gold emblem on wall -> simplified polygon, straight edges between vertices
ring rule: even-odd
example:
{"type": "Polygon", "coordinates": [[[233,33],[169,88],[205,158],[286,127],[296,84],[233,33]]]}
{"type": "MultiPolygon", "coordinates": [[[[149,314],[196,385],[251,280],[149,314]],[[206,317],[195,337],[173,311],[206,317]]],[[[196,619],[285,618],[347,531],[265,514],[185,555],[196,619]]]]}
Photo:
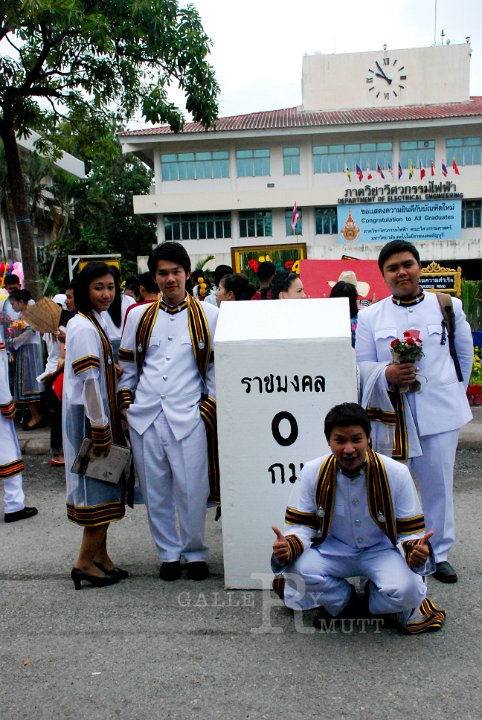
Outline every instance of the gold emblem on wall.
{"type": "Polygon", "coordinates": [[[355,241],[360,233],[360,230],[355,223],[351,215],[351,212],[349,212],[347,219],[340,233],[347,242],[351,242],[355,241]]]}

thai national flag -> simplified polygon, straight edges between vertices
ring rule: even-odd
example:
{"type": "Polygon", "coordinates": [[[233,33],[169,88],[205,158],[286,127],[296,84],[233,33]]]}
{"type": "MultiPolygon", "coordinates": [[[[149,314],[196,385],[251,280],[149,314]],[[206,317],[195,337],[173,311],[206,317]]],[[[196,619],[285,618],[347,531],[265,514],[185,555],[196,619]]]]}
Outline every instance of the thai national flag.
{"type": "Polygon", "coordinates": [[[298,223],[300,216],[297,210],[297,207],[296,200],[293,207],[291,222],[290,226],[293,233],[295,233],[298,223]]]}
{"type": "Polygon", "coordinates": [[[355,169],[357,175],[360,182],[363,180],[363,173],[361,169],[357,163],[355,169]]]}
{"type": "Polygon", "coordinates": [[[460,173],[455,159],[453,159],[453,161],[452,166],[455,173],[455,174],[460,175],[460,173]]]}
{"type": "Polygon", "coordinates": [[[435,175],[435,169],[434,162],[432,159],[431,164],[431,173],[430,173],[432,177],[435,175]]]}
{"type": "Polygon", "coordinates": [[[402,179],[401,178],[403,174],[402,168],[400,162],[398,164],[398,179],[402,179]]]}
{"type": "Polygon", "coordinates": [[[445,178],[446,177],[448,172],[444,161],[442,159],[442,174],[445,178]]]}
{"type": "MultiPolygon", "coordinates": [[[[377,163],[377,167],[376,169],[378,173],[381,177],[383,180],[385,176],[381,168],[379,163],[377,163]]],[[[389,169],[391,170],[391,168],[389,165],[389,169]]]]}
{"type": "Polygon", "coordinates": [[[424,169],[421,159],[419,163],[420,173],[420,178],[421,180],[424,179],[425,175],[425,167],[424,169]]]}

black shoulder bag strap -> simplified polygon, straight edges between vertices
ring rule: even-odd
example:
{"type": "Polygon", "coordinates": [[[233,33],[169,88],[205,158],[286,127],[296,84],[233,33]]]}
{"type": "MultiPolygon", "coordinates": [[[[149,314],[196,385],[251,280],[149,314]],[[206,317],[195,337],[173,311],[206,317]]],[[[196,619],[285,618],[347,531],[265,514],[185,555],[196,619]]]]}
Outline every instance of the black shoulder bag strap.
{"type": "Polygon", "coordinates": [[[445,293],[435,293],[440,306],[443,318],[442,322],[443,330],[441,344],[445,344],[445,328],[447,331],[450,354],[454,363],[458,381],[463,383],[463,377],[455,346],[455,314],[453,308],[452,300],[451,296],[445,293]]]}

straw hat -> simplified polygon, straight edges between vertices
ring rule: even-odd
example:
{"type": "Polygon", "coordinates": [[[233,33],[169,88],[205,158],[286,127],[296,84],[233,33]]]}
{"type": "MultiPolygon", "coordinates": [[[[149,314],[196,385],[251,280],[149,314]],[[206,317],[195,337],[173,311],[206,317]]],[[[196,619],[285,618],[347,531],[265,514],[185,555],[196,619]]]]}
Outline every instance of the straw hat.
{"type": "Polygon", "coordinates": [[[33,329],[43,333],[57,333],[59,329],[59,322],[62,308],[50,298],[44,297],[37,302],[26,307],[21,316],[33,329]]]}
{"type": "Polygon", "coordinates": [[[356,287],[358,295],[362,297],[366,297],[370,290],[370,284],[363,281],[357,281],[356,275],[354,271],[348,270],[340,273],[340,275],[337,281],[332,281],[328,281],[329,286],[332,287],[338,282],[342,281],[353,285],[356,287]]]}

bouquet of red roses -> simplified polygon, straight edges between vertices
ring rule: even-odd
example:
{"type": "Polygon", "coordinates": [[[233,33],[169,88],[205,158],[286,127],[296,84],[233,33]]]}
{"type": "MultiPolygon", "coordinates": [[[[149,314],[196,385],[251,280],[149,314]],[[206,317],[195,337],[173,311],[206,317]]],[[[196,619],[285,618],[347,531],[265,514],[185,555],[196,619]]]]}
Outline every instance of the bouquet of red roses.
{"type": "MultiPolygon", "coordinates": [[[[392,359],[394,363],[414,362],[421,358],[424,354],[422,348],[422,342],[419,337],[420,331],[412,329],[403,332],[403,339],[396,338],[390,344],[392,359]]],[[[416,380],[412,383],[399,386],[400,392],[418,392],[421,387],[419,380],[416,380]]]]}

